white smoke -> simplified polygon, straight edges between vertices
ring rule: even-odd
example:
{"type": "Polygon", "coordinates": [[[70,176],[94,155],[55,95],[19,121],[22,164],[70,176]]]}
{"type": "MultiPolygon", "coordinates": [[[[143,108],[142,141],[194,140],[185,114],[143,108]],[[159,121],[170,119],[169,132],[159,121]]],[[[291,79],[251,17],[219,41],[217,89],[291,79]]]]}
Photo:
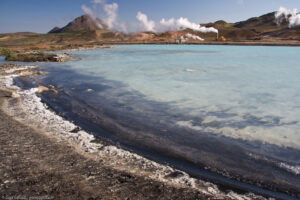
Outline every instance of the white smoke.
{"type": "Polygon", "coordinates": [[[155,32],[155,22],[151,20],[148,20],[147,14],[146,16],[144,13],[143,13],[139,11],[137,14],[136,18],[142,23],[143,27],[144,30],[147,31],[155,32]]]}
{"type": "Polygon", "coordinates": [[[290,10],[283,7],[280,7],[278,11],[275,14],[275,18],[278,25],[280,25],[284,20],[288,21],[289,25],[289,28],[294,28],[292,27],[299,26],[300,24],[300,14],[298,14],[297,9],[290,10]]]}
{"type": "Polygon", "coordinates": [[[138,11],[137,18],[140,22],[141,21],[144,26],[146,31],[160,32],[171,31],[176,31],[186,29],[191,29],[195,31],[206,33],[210,32],[217,33],[218,33],[218,30],[212,27],[208,28],[195,23],[191,22],[186,18],[181,17],[177,20],[173,18],[167,20],[163,18],[158,24],[155,24],[155,22],[151,20],[149,20],[146,14],[139,12],[138,11]]]}
{"type": "Polygon", "coordinates": [[[184,36],[186,36],[188,38],[196,40],[203,41],[204,39],[196,35],[195,35],[188,33],[184,36]]]}

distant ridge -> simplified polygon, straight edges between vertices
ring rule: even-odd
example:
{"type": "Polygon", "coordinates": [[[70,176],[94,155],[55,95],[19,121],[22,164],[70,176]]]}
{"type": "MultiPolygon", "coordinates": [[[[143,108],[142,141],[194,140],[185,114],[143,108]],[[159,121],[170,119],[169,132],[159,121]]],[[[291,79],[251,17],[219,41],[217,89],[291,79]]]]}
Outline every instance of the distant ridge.
{"type": "MultiPolygon", "coordinates": [[[[253,17],[246,20],[234,23],[228,23],[222,20],[217,21],[213,23],[202,24],[205,26],[217,28],[219,31],[219,36],[223,36],[227,39],[232,41],[251,40],[259,40],[266,39],[270,40],[271,38],[276,39],[276,38],[283,39],[289,39],[300,40],[300,27],[288,28],[288,23],[285,19],[279,26],[276,22],[275,17],[275,12],[271,12],[257,17],[253,17]]],[[[202,36],[205,38],[205,35],[202,36]]]]}
{"type": "MultiPolygon", "coordinates": [[[[261,16],[257,17],[253,17],[244,21],[241,21],[234,24],[234,27],[241,28],[251,28],[266,27],[270,28],[271,27],[277,27],[277,25],[275,21],[275,12],[270,12],[272,13],[265,14],[261,16]]],[[[285,25],[287,25],[286,21],[284,24],[285,25]]]]}
{"type": "Polygon", "coordinates": [[[87,31],[91,31],[107,29],[107,25],[104,24],[101,19],[95,18],[97,19],[93,19],[88,15],[86,14],[79,17],[78,17],[71,22],[69,23],[65,26],[61,28],[57,27],[55,27],[48,32],[49,33],[59,33],[68,32],[87,31]]]}
{"type": "Polygon", "coordinates": [[[57,27],[55,27],[48,32],[49,33],[55,33],[60,32],[60,28],[56,26],[57,27]]]}

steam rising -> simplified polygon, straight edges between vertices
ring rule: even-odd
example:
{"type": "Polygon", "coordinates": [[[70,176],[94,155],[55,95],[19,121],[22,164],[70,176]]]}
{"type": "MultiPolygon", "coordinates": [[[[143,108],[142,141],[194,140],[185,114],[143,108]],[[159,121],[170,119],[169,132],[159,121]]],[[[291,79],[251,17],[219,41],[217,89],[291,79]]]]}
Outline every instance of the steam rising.
{"type": "MultiPolygon", "coordinates": [[[[118,19],[118,4],[116,3],[107,4],[106,1],[107,0],[92,0],[93,5],[94,3],[94,8],[98,7],[96,6],[100,4],[105,14],[104,19],[106,25],[107,23],[108,29],[113,30],[124,31],[122,32],[128,33],[127,28],[124,23],[119,22],[118,19]]],[[[91,16],[92,19],[96,19],[97,18],[97,14],[90,8],[84,5],[82,5],[82,8],[84,12],[90,16],[91,16]]],[[[99,27],[102,28],[102,27],[103,26],[99,27]]]]}
{"type": "Polygon", "coordinates": [[[139,11],[137,14],[136,18],[141,22],[145,31],[157,32],[155,30],[155,22],[151,20],[148,20],[148,19],[147,15],[144,14],[139,11]]]}
{"type": "Polygon", "coordinates": [[[196,35],[195,35],[188,33],[185,35],[188,39],[189,37],[191,39],[203,41],[204,39],[196,35]]]}
{"type": "Polygon", "coordinates": [[[101,24],[96,21],[97,16],[96,16],[92,10],[84,5],[81,6],[82,10],[84,10],[84,12],[88,14],[91,18],[91,19],[95,21],[98,27],[102,29],[103,27],[101,24]]]}
{"type": "Polygon", "coordinates": [[[294,28],[292,27],[299,26],[300,24],[300,14],[298,14],[297,9],[290,10],[283,7],[280,7],[278,11],[275,14],[275,18],[278,25],[280,25],[284,20],[288,21],[289,25],[289,28],[294,28]]]}
{"type": "Polygon", "coordinates": [[[84,5],[81,6],[81,7],[83,11],[87,14],[94,20],[97,18],[93,11],[91,9],[84,5]]]}
{"type": "Polygon", "coordinates": [[[175,31],[185,29],[191,29],[194,31],[202,32],[204,33],[211,32],[218,33],[218,30],[212,27],[208,28],[195,23],[191,22],[186,18],[180,17],[180,18],[176,20],[173,18],[167,20],[163,18],[160,22],[159,27],[160,31],[175,31]]]}
{"type": "Polygon", "coordinates": [[[158,24],[157,23],[156,25],[154,21],[148,19],[147,15],[139,11],[137,15],[137,19],[142,23],[143,27],[145,27],[145,31],[159,32],[172,31],[176,31],[184,29],[191,29],[195,31],[206,33],[210,32],[217,33],[218,33],[218,30],[212,27],[208,28],[195,23],[191,22],[186,18],[181,17],[177,20],[173,18],[167,20],[163,18],[163,20],[162,18],[158,24]]]}
{"type": "MultiPolygon", "coordinates": [[[[160,32],[171,31],[176,31],[186,29],[191,29],[194,31],[206,33],[211,32],[218,33],[218,30],[212,27],[208,28],[196,23],[191,22],[186,18],[181,17],[178,19],[170,18],[172,19],[161,19],[159,23],[155,23],[155,22],[149,19],[147,15],[139,11],[136,16],[137,19],[140,23],[140,31],[160,32]]],[[[104,21],[107,25],[109,30],[116,30],[128,33],[127,27],[125,23],[123,23],[118,20],[118,3],[112,3],[110,4],[106,3],[106,0],[92,0],[94,11],[96,7],[97,9],[97,5],[100,5],[103,10],[104,17],[104,21]]],[[[93,10],[85,5],[82,5],[81,7],[83,11],[89,15],[92,19],[96,21],[97,15],[93,10]]],[[[101,28],[104,28],[99,24],[97,25],[101,28]]]]}
{"type": "Polygon", "coordinates": [[[113,3],[111,4],[105,4],[104,3],[103,8],[107,15],[107,18],[105,20],[106,24],[108,25],[109,29],[113,29],[116,24],[118,13],[118,5],[117,3],[113,3]]]}

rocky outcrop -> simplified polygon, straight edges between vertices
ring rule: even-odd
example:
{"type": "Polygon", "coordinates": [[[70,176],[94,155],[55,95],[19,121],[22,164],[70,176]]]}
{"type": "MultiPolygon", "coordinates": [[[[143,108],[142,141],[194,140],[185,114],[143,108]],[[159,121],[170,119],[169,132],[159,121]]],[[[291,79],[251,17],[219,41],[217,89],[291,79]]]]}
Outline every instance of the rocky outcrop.
{"type": "Polygon", "coordinates": [[[55,27],[48,32],[49,33],[55,33],[59,31],[60,29],[60,28],[56,26],[57,27],[55,27]]]}

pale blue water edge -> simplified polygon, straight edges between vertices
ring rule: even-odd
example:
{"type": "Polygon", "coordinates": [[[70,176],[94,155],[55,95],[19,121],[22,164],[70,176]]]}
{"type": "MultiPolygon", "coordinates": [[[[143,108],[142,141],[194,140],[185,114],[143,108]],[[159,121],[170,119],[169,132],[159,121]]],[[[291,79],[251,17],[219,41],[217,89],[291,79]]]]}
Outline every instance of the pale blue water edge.
{"type": "Polygon", "coordinates": [[[239,139],[254,141],[260,141],[272,144],[300,149],[300,66],[299,62],[300,48],[296,47],[235,46],[211,46],[189,45],[131,45],[129,46],[115,46],[109,49],[78,51],[70,52],[78,55],[83,60],[69,62],[70,67],[78,73],[96,77],[102,77],[106,79],[123,83],[128,91],[137,91],[144,95],[147,99],[166,103],[183,110],[185,115],[201,117],[201,121],[187,120],[177,121],[174,126],[184,127],[203,132],[209,132],[239,139]]]}

